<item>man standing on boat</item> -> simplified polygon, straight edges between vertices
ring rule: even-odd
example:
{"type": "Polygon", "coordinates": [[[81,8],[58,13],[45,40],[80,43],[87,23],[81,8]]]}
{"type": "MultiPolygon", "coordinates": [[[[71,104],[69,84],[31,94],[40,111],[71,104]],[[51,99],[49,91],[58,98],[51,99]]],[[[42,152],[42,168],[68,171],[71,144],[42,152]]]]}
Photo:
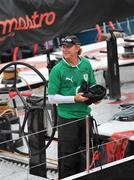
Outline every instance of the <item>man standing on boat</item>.
{"type": "Polygon", "coordinates": [[[73,35],[70,36],[66,36],[65,38],[61,39],[61,43],[62,47],[63,57],[59,63],[52,68],[49,78],[48,89],[48,96],[49,102],[53,104],[57,104],[58,120],[58,153],[59,175],[59,179],[61,179],[80,172],[85,170],[86,167],[81,167],[81,156],[79,152],[83,146],[85,147],[86,136],[85,129],[85,116],[90,115],[91,109],[85,102],[89,99],[83,96],[83,92],[79,92],[79,88],[84,80],[90,86],[96,84],[94,73],[90,63],[85,57],[81,57],[79,56],[81,52],[80,42],[77,36],[73,35]]]}

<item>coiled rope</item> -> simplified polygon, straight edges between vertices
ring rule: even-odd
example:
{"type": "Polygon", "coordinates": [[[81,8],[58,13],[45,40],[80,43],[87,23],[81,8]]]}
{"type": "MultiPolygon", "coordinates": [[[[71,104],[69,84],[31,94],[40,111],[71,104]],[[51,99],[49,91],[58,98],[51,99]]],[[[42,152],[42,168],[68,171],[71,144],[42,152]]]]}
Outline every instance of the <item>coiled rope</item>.
{"type": "Polygon", "coordinates": [[[112,120],[119,120],[126,121],[124,120],[128,121],[131,120],[129,121],[134,121],[134,104],[130,104],[132,105],[126,107],[126,108],[115,114],[112,118],[112,120]]]}

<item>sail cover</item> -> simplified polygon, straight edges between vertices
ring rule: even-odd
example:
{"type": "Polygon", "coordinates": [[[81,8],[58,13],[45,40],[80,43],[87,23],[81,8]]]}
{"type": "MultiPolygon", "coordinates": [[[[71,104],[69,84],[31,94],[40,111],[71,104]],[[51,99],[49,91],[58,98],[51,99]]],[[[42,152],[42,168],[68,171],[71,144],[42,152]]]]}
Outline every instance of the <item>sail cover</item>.
{"type": "Polygon", "coordinates": [[[86,29],[93,27],[98,23],[105,21],[118,19],[128,17],[134,15],[134,0],[0,0],[0,50],[7,49],[11,47],[25,45],[29,45],[35,43],[39,43],[50,40],[56,37],[60,37],[69,34],[73,34],[86,29]]]}

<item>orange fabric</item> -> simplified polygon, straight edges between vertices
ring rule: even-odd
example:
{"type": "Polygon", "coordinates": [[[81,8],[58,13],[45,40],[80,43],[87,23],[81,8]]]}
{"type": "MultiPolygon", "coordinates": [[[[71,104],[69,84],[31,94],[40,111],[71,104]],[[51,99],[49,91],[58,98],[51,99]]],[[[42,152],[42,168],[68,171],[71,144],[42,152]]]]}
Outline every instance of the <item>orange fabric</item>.
{"type": "Polygon", "coordinates": [[[19,51],[19,47],[15,47],[13,54],[13,61],[16,61],[17,60],[17,56],[19,51]]]}
{"type": "Polygon", "coordinates": [[[109,21],[108,23],[110,27],[111,27],[114,31],[115,27],[112,21],[109,21]]]}
{"type": "MultiPolygon", "coordinates": [[[[134,130],[130,130],[128,131],[119,132],[112,134],[112,138],[109,138],[109,142],[105,144],[106,152],[107,156],[106,163],[112,162],[123,158],[125,157],[126,151],[128,144],[129,140],[128,142],[129,137],[133,136],[134,134],[134,130]]],[[[95,168],[94,167],[95,161],[97,161],[101,159],[102,158],[104,158],[100,156],[102,155],[97,149],[93,154],[91,164],[90,162],[89,169],[95,168]]]]}
{"type": "Polygon", "coordinates": [[[34,45],[34,56],[37,55],[39,46],[36,42],[34,45]]]}
{"type": "Polygon", "coordinates": [[[128,141],[129,137],[134,136],[134,130],[131,130],[127,131],[119,132],[112,134],[112,136],[109,143],[106,144],[107,160],[108,162],[112,162],[112,161],[121,159],[125,157],[126,150],[128,145],[128,141]]]}

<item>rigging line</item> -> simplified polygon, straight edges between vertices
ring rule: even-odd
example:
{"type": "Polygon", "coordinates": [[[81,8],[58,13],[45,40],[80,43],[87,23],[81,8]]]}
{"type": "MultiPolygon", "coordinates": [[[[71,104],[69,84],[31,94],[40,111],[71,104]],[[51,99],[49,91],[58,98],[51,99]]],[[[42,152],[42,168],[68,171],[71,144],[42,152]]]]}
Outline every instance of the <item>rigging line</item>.
{"type": "MultiPolygon", "coordinates": [[[[57,126],[51,128],[54,129],[60,127],[62,127],[66,125],[70,124],[81,121],[82,119],[83,121],[83,118],[79,118],[81,119],[78,119],[72,122],[65,123],[61,125],[57,125],[57,126]]],[[[50,129],[43,129],[45,130],[41,130],[37,132],[36,132],[26,135],[27,137],[41,133],[49,130],[50,129]]],[[[24,137],[23,135],[22,137],[24,137]]]]}
{"type": "MultiPolygon", "coordinates": [[[[61,158],[63,158],[71,156],[85,151],[86,150],[82,150],[77,152],[76,152],[70,155],[68,155],[61,158]]],[[[119,139],[111,141],[112,142],[105,143],[101,145],[111,144],[109,143],[113,142],[118,141],[121,139],[125,139],[123,138],[119,138],[119,139]]],[[[45,163],[40,163],[42,164],[39,164],[31,168],[33,168],[39,166],[45,163]]],[[[59,159],[61,159],[60,157],[59,159]]],[[[125,137],[126,137],[126,136],[125,135],[125,137]]],[[[90,149],[91,149],[91,148],[90,147],[90,149]]]]}
{"type": "MultiPolygon", "coordinates": [[[[38,134],[49,130],[50,129],[46,129],[36,132],[26,135],[24,135],[18,138],[19,139],[26,138],[24,137],[29,137],[33,135],[38,135],[38,134]]],[[[82,120],[84,119],[82,118],[76,120],[75,121],[66,123],[62,125],[58,125],[54,127],[51,128],[53,129],[64,126],[70,124],[81,121],[82,120]]],[[[0,142],[0,144],[10,142],[13,140],[7,140],[3,142],[0,142]]]]}
{"type": "MultiPolygon", "coordinates": [[[[28,137],[34,135],[41,133],[48,130],[45,130],[47,129],[33,133],[29,134],[30,135],[25,135],[25,134],[22,136],[17,139],[19,139],[28,137]]],[[[66,123],[63,125],[72,124],[70,123],[80,122],[78,121],[83,120],[83,117],[82,119],[78,119],[72,122],[66,123]]],[[[5,141],[8,142],[13,141],[11,140],[7,140],[9,141],[5,141]]],[[[62,125],[58,126],[56,127],[59,127],[64,126],[62,125]]],[[[54,126],[53,128],[55,128],[54,126]]]]}
{"type": "MultiPolygon", "coordinates": [[[[76,152],[69,155],[64,156],[59,158],[57,158],[57,160],[61,159],[72,156],[78,154],[82,152],[85,152],[87,150],[85,149],[86,150],[81,150],[76,152]]],[[[37,165],[31,167],[30,169],[34,168],[47,163],[46,161],[45,163],[41,163],[37,165]]]]}
{"type": "Polygon", "coordinates": [[[31,88],[29,83],[21,76],[19,74],[18,78],[19,77],[25,82],[28,87],[31,92],[32,90],[32,88],[31,88]]]}
{"type": "MultiPolygon", "coordinates": [[[[85,152],[86,152],[86,149],[82,150],[81,150],[71,154],[64,156],[61,157],[57,159],[57,160],[66,158],[80,153],[85,152]]],[[[104,145],[106,146],[106,144],[111,144],[113,142],[117,142],[125,138],[118,138],[120,139],[116,139],[106,143],[102,144],[101,145],[101,146],[104,145]]],[[[31,167],[30,169],[34,168],[47,163],[46,161],[45,163],[41,163],[37,165],[31,167]]],[[[90,165],[92,165],[93,162],[94,164],[94,158],[92,162],[90,165]]],[[[89,148],[90,152],[92,149],[93,148],[89,148]]],[[[102,165],[101,164],[101,166],[102,166],[102,165]]]]}
{"type": "MultiPolygon", "coordinates": [[[[38,134],[49,130],[47,129],[46,129],[36,132],[26,135],[24,135],[18,138],[19,139],[27,137],[34,135],[38,135],[38,134]]],[[[8,141],[0,142],[0,144],[10,142],[13,140],[6,140],[8,141]]],[[[58,126],[54,127],[51,127],[55,129],[56,127],[60,127],[58,126]]],[[[71,123],[67,123],[65,124],[69,124],[71,123]]],[[[64,125],[59,125],[62,126],[64,125]]]]}

